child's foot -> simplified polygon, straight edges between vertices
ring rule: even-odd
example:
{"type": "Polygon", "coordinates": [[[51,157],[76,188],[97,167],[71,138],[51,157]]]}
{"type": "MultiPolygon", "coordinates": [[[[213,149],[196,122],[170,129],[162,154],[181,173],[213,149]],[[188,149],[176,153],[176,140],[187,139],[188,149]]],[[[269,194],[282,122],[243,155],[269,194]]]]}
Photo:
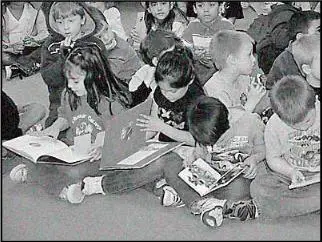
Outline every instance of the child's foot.
{"type": "Polygon", "coordinates": [[[105,195],[105,192],[103,191],[102,182],[103,176],[99,176],[101,177],[86,177],[83,179],[82,188],[82,192],[86,195],[101,194],[105,195]]]}
{"type": "Polygon", "coordinates": [[[239,201],[232,204],[232,205],[227,211],[228,214],[227,217],[233,219],[239,219],[242,221],[244,221],[250,219],[256,219],[254,218],[258,217],[258,210],[256,206],[252,200],[247,200],[249,201],[239,201]]]}
{"type": "Polygon", "coordinates": [[[10,175],[11,180],[17,183],[25,183],[27,181],[27,177],[28,171],[27,166],[24,164],[19,164],[10,171],[10,175]]]}
{"type": "Polygon", "coordinates": [[[82,191],[82,184],[80,183],[76,183],[78,184],[73,184],[68,186],[63,189],[59,195],[59,199],[60,198],[74,204],[77,204],[82,202],[85,196],[85,195],[82,191]]]}
{"type": "Polygon", "coordinates": [[[162,187],[163,191],[163,193],[161,197],[161,202],[162,206],[169,207],[181,207],[185,206],[184,202],[181,199],[175,190],[171,187],[167,185],[166,185],[162,187]]]}
{"type": "Polygon", "coordinates": [[[213,228],[221,226],[224,217],[223,215],[225,208],[226,204],[226,200],[221,200],[214,198],[207,198],[194,202],[191,206],[191,212],[195,215],[201,215],[201,221],[206,225],[213,228]]]}

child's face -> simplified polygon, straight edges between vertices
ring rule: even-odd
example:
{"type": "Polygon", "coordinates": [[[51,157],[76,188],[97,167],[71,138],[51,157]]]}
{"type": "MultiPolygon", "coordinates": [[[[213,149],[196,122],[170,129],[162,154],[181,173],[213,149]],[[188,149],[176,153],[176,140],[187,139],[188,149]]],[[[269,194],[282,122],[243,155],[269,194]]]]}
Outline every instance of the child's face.
{"type": "Polygon", "coordinates": [[[249,7],[250,5],[250,3],[248,2],[241,2],[241,5],[243,9],[245,9],[249,7]]]}
{"type": "Polygon", "coordinates": [[[187,13],[187,2],[176,2],[177,6],[183,13],[187,13]]]}
{"type": "Polygon", "coordinates": [[[104,43],[106,50],[109,50],[114,48],[116,44],[115,35],[111,28],[110,28],[108,24],[104,27],[104,30],[100,32],[101,33],[96,36],[97,37],[104,43]]]}
{"type": "Polygon", "coordinates": [[[76,15],[71,15],[65,18],[60,18],[55,20],[58,29],[61,34],[65,37],[69,37],[73,40],[76,40],[78,36],[81,32],[82,25],[85,23],[85,18],[83,18],[79,15],[78,14],[76,15]]]}
{"type": "Polygon", "coordinates": [[[219,6],[218,2],[195,2],[197,3],[193,6],[194,10],[201,22],[206,23],[212,22],[216,17],[218,17],[219,10],[219,6]]]}
{"type": "Polygon", "coordinates": [[[149,3],[148,12],[150,13],[154,16],[153,17],[161,21],[163,21],[168,15],[170,11],[173,7],[173,3],[169,2],[151,2],[149,3]]]}
{"type": "Polygon", "coordinates": [[[307,114],[305,118],[301,122],[294,124],[292,124],[288,125],[297,130],[299,130],[304,131],[308,129],[315,123],[316,117],[316,111],[315,109],[311,109],[307,114]]]}
{"type": "Polygon", "coordinates": [[[320,53],[321,52],[317,51],[315,56],[314,57],[310,67],[311,68],[311,72],[309,74],[306,79],[311,86],[320,88],[320,53]]]}
{"type": "Polygon", "coordinates": [[[320,19],[315,19],[317,20],[313,20],[308,23],[308,30],[307,30],[309,35],[316,34],[320,33],[320,19]]]}
{"type": "Polygon", "coordinates": [[[251,40],[252,39],[244,38],[242,41],[242,43],[238,52],[235,56],[236,58],[236,65],[239,70],[239,74],[242,75],[250,75],[252,72],[255,65],[256,60],[253,53],[253,44],[251,40]]]}
{"type": "Polygon", "coordinates": [[[188,85],[185,87],[179,88],[175,88],[171,87],[169,83],[173,82],[173,77],[169,76],[165,78],[164,79],[164,80],[158,83],[158,85],[160,88],[161,92],[170,102],[174,102],[182,98],[186,93],[189,87],[189,85],[188,85]]]}
{"type": "Polygon", "coordinates": [[[78,97],[83,96],[87,94],[87,92],[84,83],[85,78],[87,73],[78,66],[72,64],[71,68],[70,69],[66,71],[66,77],[68,81],[68,86],[78,97]]]}
{"type": "Polygon", "coordinates": [[[271,9],[272,11],[271,6],[275,4],[274,2],[263,2],[262,13],[264,15],[268,15],[271,11],[271,9]]]}

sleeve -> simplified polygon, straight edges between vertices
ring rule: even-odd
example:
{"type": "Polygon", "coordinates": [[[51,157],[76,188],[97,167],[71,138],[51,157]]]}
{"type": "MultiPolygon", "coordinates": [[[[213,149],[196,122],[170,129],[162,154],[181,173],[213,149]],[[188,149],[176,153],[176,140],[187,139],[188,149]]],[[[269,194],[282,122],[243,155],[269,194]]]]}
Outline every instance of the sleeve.
{"type": "Polygon", "coordinates": [[[283,76],[280,66],[278,62],[279,59],[277,58],[274,62],[267,76],[266,87],[269,91],[277,81],[278,80],[282,78],[283,76]]]}
{"type": "Polygon", "coordinates": [[[192,30],[194,23],[189,23],[188,27],[186,28],[185,29],[182,35],[182,37],[183,41],[189,45],[193,46],[191,45],[193,45],[192,34],[192,30]]]}
{"type": "Polygon", "coordinates": [[[49,51],[49,47],[52,43],[52,38],[48,38],[45,42],[42,47],[41,52],[41,67],[40,72],[42,77],[44,81],[48,86],[55,87],[60,87],[64,85],[64,78],[62,69],[63,67],[63,59],[60,55],[60,51],[57,43],[57,48],[54,50],[49,51]]]}
{"type": "Polygon", "coordinates": [[[278,135],[277,124],[275,118],[277,116],[272,116],[266,125],[264,133],[264,138],[266,151],[266,155],[267,159],[269,159],[273,157],[278,157],[282,156],[282,145],[280,139],[278,135]]]}
{"type": "Polygon", "coordinates": [[[40,9],[38,10],[38,14],[37,16],[35,25],[36,29],[36,36],[35,34],[34,38],[36,41],[41,41],[48,37],[49,33],[48,31],[46,22],[44,14],[42,10],[40,9]]]}
{"type": "Polygon", "coordinates": [[[253,142],[254,146],[265,146],[264,136],[265,126],[263,122],[260,119],[259,115],[257,114],[252,113],[251,115],[254,117],[253,126],[252,130],[253,130],[254,133],[253,138],[253,142]]]}

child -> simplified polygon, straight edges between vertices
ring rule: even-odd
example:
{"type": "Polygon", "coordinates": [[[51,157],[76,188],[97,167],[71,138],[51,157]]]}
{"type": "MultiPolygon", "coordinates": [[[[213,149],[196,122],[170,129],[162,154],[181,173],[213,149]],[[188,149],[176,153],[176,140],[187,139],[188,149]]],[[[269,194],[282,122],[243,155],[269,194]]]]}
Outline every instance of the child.
{"type": "Polygon", "coordinates": [[[196,71],[202,85],[207,82],[209,78],[213,75],[216,70],[213,64],[209,55],[209,50],[198,46],[194,43],[193,39],[193,35],[199,35],[210,38],[218,31],[224,29],[234,29],[233,24],[225,19],[219,15],[219,9],[221,2],[192,2],[193,6],[193,9],[197,16],[197,18],[189,23],[188,27],[183,33],[182,37],[184,40],[186,45],[193,50],[194,56],[196,60],[195,63],[196,71]]]}
{"type": "Polygon", "coordinates": [[[274,218],[304,215],[316,211],[320,211],[320,183],[314,184],[304,187],[293,189],[287,187],[292,183],[296,183],[304,179],[304,174],[308,171],[320,171],[320,103],[316,98],[313,90],[308,84],[302,76],[285,76],[275,84],[270,92],[270,100],[274,113],[267,123],[264,136],[265,140],[267,169],[260,172],[260,171],[251,185],[251,194],[256,204],[261,218],[274,218]]]}
{"type": "Polygon", "coordinates": [[[42,46],[41,75],[48,88],[49,94],[49,114],[44,126],[46,127],[50,126],[57,118],[57,110],[61,103],[61,99],[60,99],[62,91],[65,87],[64,83],[64,78],[62,68],[65,58],[68,53],[74,47],[89,43],[96,44],[100,47],[102,53],[106,54],[105,46],[98,38],[93,36],[93,35],[97,29],[96,23],[91,14],[87,5],[80,2],[53,2],[50,7],[48,24],[54,33],[46,41],[42,46]]]}
{"type": "Polygon", "coordinates": [[[241,4],[241,2],[233,1],[227,1],[229,2],[224,2],[222,8],[222,16],[229,20],[232,24],[235,24],[235,21],[238,19],[242,19],[244,18],[243,11],[241,4]]]}
{"type": "Polygon", "coordinates": [[[134,27],[131,32],[130,36],[131,42],[136,43],[140,43],[145,36],[138,34],[143,33],[148,34],[152,29],[154,30],[158,28],[165,29],[173,32],[179,37],[181,37],[185,27],[182,23],[176,20],[174,9],[173,11],[174,3],[172,2],[151,2],[147,1],[144,5],[145,5],[144,25],[134,27]],[[138,28],[144,28],[142,29],[136,29],[138,28]]]}
{"type": "MultiPolygon", "coordinates": [[[[154,101],[151,113],[151,116],[142,116],[137,121],[137,125],[142,127],[142,131],[147,131],[147,140],[157,133],[161,134],[157,137],[161,141],[184,141],[188,145],[194,145],[194,141],[190,133],[189,133],[185,115],[188,107],[196,98],[203,94],[202,89],[195,83],[196,78],[192,64],[190,59],[183,48],[175,48],[174,50],[164,53],[160,58],[157,65],[155,73],[155,79],[158,86],[155,91],[153,97],[154,101]]],[[[128,191],[144,186],[155,185],[155,181],[159,181],[163,176],[163,171],[165,166],[177,159],[182,160],[177,154],[171,152],[145,167],[140,169],[108,171],[100,172],[101,176],[89,177],[85,177],[83,180],[82,190],[85,195],[120,193],[128,191]]]]}
{"type": "Polygon", "coordinates": [[[159,29],[148,32],[149,33],[141,43],[140,48],[140,54],[145,65],[140,68],[133,76],[129,84],[129,90],[133,93],[134,105],[139,103],[145,100],[148,96],[151,91],[154,92],[157,85],[154,78],[154,75],[157,64],[160,57],[163,54],[167,51],[173,49],[177,45],[184,45],[179,38],[172,32],[160,29],[159,29]]]}
{"type": "MultiPolygon", "coordinates": [[[[91,141],[93,145],[89,153],[93,156],[91,161],[100,159],[101,155],[101,147],[95,145],[99,144],[93,144],[98,133],[105,130],[105,121],[111,118],[112,115],[119,113],[125,108],[129,106],[129,94],[125,90],[121,91],[113,75],[106,65],[98,47],[94,45],[90,45],[85,47],[77,47],[69,54],[64,65],[64,74],[66,79],[65,88],[61,96],[62,102],[61,106],[58,111],[58,119],[50,126],[36,135],[49,136],[56,138],[61,131],[67,130],[66,138],[65,142],[72,146],[74,137],[86,134],[91,134],[91,141]]],[[[97,171],[99,165],[98,162],[89,162],[73,167],[62,167],[55,165],[36,165],[32,163],[20,164],[11,171],[10,176],[13,181],[20,182],[28,182],[35,181],[45,188],[49,193],[72,202],[82,199],[81,193],[74,194],[80,184],[68,186],[82,177],[97,171]]]]}
{"type": "MultiPolygon", "coordinates": [[[[320,26],[320,14],[316,12],[312,11],[304,11],[293,14],[290,20],[289,25],[289,34],[291,41],[289,45],[275,60],[267,76],[266,88],[270,90],[274,84],[284,76],[289,75],[302,75],[301,70],[301,65],[298,67],[297,63],[302,62],[301,57],[295,62],[293,51],[293,45],[295,45],[296,40],[300,38],[303,34],[314,34],[319,32],[320,26]]],[[[317,38],[314,45],[313,43],[306,47],[300,44],[296,45],[298,47],[302,46],[302,50],[304,52],[308,59],[313,58],[314,55],[318,55],[321,53],[318,51],[321,46],[317,38]],[[309,48],[309,50],[306,49],[309,48]]],[[[299,43],[308,43],[310,42],[304,41],[299,43]]],[[[295,51],[299,52],[300,50],[295,51]]]]}
{"type": "Polygon", "coordinates": [[[15,76],[20,72],[25,76],[29,76],[39,69],[40,61],[40,55],[39,48],[49,34],[47,28],[44,14],[41,9],[34,8],[33,5],[28,2],[4,2],[2,8],[2,22],[3,26],[2,33],[2,48],[3,52],[2,59],[2,65],[4,65],[7,73],[6,78],[8,79],[15,76]]]}
{"type": "Polygon", "coordinates": [[[253,112],[257,104],[264,95],[266,90],[264,86],[257,80],[251,81],[250,75],[255,67],[255,58],[253,54],[254,47],[254,43],[250,36],[245,33],[232,30],[222,30],[215,34],[211,40],[210,47],[212,59],[219,71],[212,76],[204,86],[204,88],[208,96],[218,98],[228,108],[235,106],[240,106],[249,112],[253,112]]]}
{"type": "MultiPolygon", "coordinates": [[[[248,168],[244,171],[244,175],[237,178],[228,185],[206,195],[202,198],[183,181],[178,177],[178,173],[183,169],[182,162],[173,163],[165,168],[165,177],[168,183],[177,193],[180,198],[186,205],[194,215],[200,215],[203,223],[211,227],[220,226],[223,221],[223,216],[227,217],[243,219],[249,215],[248,210],[246,214],[239,214],[236,210],[241,209],[240,200],[245,200],[250,199],[250,182],[256,176],[258,165],[265,157],[264,130],[264,125],[256,114],[250,114],[241,109],[236,107],[227,109],[222,102],[215,98],[206,96],[198,98],[188,111],[188,118],[189,130],[193,136],[197,143],[194,155],[184,160],[184,166],[190,166],[191,162],[198,158],[203,158],[206,162],[210,162],[212,158],[210,151],[223,149],[227,151],[236,149],[245,154],[250,155],[243,162],[248,168]]],[[[173,196],[168,196],[167,200],[180,200],[172,193],[173,196]]]]}
{"type": "Polygon", "coordinates": [[[249,27],[258,16],[258,14],[252,5],[252,2],[246,1],[248,2],[241,2],[242,11],[244,16],[244,18],[238,19],[236,19],[234,25],[236,30],[238,30],[247,31],[249,27]]]}
{"type": "Polygon", "coordinates": [[[134,74],[143,64],[139,57],[129,43],[124,40],[112,31],[112,29],[106,21],[104,15],[99,11],[92,11],[95,15],[95,19],[99,20],[100,30],[95,33],[95,36],[99,38],[104,44],[107,52],[106,54],[107,60],[114,75],[122,82],[127,86],[130,80],[134,74]]]}
{"type": "Polygon", "coordinates": [[[117,7],[116,6],[116,2],[108,1],[110,2],[88,2],[86,3],[97,8],[103,13],[106,20],[108,24],[114,33],[119,37],[126,41],[128,38],[123,27],[121,19],[121,15],[117,7]]]}

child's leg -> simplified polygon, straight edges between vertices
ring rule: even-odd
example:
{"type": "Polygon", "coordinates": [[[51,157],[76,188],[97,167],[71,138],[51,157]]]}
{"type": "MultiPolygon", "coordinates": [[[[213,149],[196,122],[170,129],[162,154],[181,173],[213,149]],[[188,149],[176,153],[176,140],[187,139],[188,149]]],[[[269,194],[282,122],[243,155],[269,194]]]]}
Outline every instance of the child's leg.
{"type": "Polygon", "coordinates": [[[19,126],[19,128],[21,128],[23,133],[24,133],[34,125],[38,123],[45,117],[46,113],[46,109],[43,105],[36,103],[30,103],[32,104],[28,104],[21,107],[18,107],[20,119],[19,126]]]}
{"type": "Polygon", "coordinates": [[[261,218],[273,218],[303,215],[320,210],[320,183],[319,183],[304,187],[290,190],[288,187],[289,184],[279,176],[275,175],[270,170],[262,173],[259,173],[251,185],[251,194],[258,208],[259,212],[261,218]]]}

